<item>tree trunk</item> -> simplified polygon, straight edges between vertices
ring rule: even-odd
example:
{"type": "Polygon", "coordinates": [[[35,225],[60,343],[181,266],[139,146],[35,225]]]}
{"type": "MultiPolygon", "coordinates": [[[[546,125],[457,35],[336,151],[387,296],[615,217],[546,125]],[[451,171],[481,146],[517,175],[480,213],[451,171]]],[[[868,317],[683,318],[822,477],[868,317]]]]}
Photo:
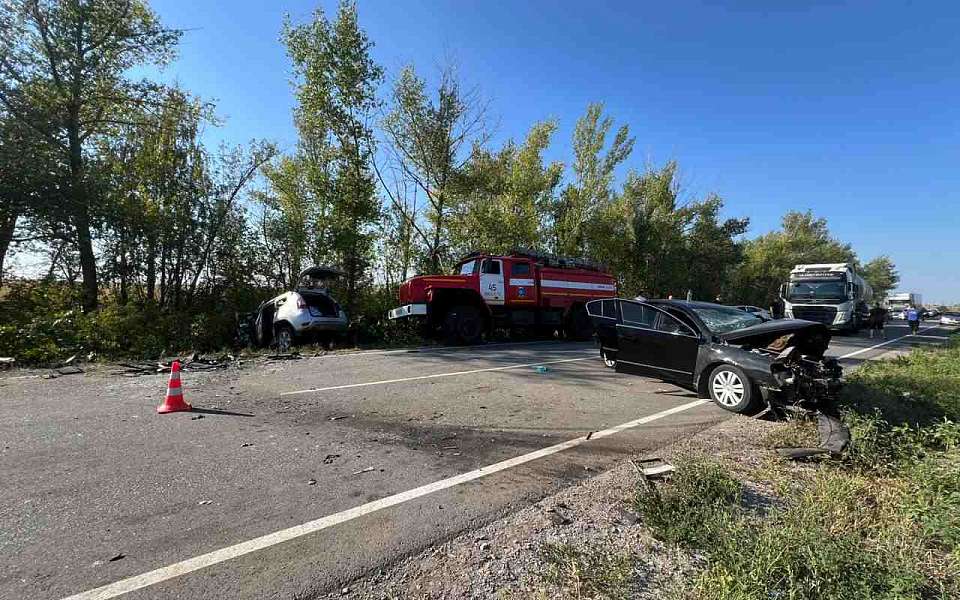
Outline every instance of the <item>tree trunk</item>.
{"type": "Polygon", "coordinates": [[[76,231],[76,240],[82,276],[82,304],[85,312],[93,312],[98,306],[98,287],[96,257],[93,249],[88,202],[85,185],[82,146],[79,130],[79,110],[72,109],[68,123],[71,181],[70,200],[72,205],[73,224],[76,231]]]}
{"type": "Polygon", "coordinates": [[[2,284],[3,278],[3,270],[5,261],[5,257],[10,245],[15,229],[19,214],[15,212],[0,214],[0,284],[2,284]]]}

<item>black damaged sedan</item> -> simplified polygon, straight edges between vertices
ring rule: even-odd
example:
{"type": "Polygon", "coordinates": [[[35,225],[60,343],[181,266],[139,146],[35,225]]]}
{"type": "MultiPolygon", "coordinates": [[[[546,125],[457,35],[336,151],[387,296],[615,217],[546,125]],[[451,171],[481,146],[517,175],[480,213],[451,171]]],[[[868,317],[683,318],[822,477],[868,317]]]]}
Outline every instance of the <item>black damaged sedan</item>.
{"type": "Polygon", "coordinates": [[[711,398],[722,408],[739,413],[752,413],[765,404],[800,404],[810,407],[827,405],[834,400],[841,384],[842,370],[835,360],[824,356],[830,340],[829,330],[822,324],[792,319],[767,321],[736,308],[711,303],[670,300],[649,300],[606,299],[588,302],[587,310],[594,324],[605,364],[619,371],[657,377],[711,398]]]}

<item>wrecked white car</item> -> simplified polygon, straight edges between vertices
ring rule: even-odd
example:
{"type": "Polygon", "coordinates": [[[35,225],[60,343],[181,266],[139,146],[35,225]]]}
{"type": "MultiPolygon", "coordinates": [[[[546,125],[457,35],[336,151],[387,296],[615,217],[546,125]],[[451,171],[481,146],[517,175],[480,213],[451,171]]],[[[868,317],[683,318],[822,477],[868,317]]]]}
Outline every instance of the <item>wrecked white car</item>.
{"type": "Polygon", "coordinates": [[[842,370],[837,361],[824,355],[830,340],[829,330],[822,324],[792,319],[767,321],[736,308],[709,303],[668,300],[639,301],[619,299],[589,301],[586,308],[595,326],[605,364],[620,371],[653,376],[695,391],[702,397],[711,397],[721,408],[738,413],[753,413],[764,405],[804,405],[810,407],[825,407],[833,403],[841,386],[842,370]]]}
{"type": "Polygon", "coordinates": [[[329,267],[311,267],[300,273],[296,289],[263,302],[258,308],[254,322],[254,341],[261,346],[275,345],[280,353],[287,353],[295,343],[311,338],[328,344],[347,331],[349,323],[347,315],[329,292],[329,283],[344,274],[339,270],[329,267]]]}

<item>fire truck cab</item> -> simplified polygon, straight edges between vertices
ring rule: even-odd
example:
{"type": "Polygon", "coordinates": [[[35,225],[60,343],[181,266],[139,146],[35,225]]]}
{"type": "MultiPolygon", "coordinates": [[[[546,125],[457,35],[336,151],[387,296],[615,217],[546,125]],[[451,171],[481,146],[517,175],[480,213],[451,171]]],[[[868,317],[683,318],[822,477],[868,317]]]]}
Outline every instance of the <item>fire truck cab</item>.
{"type": "Polygon", "coordinates": [[[592,326],[585,309],[585,303],[598,298],[615,297],[617,292],[615,279],[602,267],[587,260],[567,258],[533,252],[517,251],[505,256],[471,252],[457,264],[454,275],[428,275],[411,278],[402,284],[399,291],[401,305],[387,313],[390,319],[420,319],[428,333],[439,334],[449,342],[467,344],[479,342],[484,334],[498,328],[546,333],[557,331],[572,339],[588,339],[592,334],[592,326]]]}

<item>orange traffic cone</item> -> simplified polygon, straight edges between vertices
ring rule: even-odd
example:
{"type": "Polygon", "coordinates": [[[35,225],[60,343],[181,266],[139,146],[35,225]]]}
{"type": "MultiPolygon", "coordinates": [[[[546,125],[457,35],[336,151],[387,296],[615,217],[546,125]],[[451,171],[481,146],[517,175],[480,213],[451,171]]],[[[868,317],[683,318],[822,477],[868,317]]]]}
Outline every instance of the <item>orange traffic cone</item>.
{"type": "Polygon", "coordinates": [[[184,401],[180,378],[180,362],[175,360],[171,366],[171,372],[166,395],[164,402],[157,408],[157,412],[161,414],[182,411],[188,411],[192,410],[192,406],[184,401]]]}

